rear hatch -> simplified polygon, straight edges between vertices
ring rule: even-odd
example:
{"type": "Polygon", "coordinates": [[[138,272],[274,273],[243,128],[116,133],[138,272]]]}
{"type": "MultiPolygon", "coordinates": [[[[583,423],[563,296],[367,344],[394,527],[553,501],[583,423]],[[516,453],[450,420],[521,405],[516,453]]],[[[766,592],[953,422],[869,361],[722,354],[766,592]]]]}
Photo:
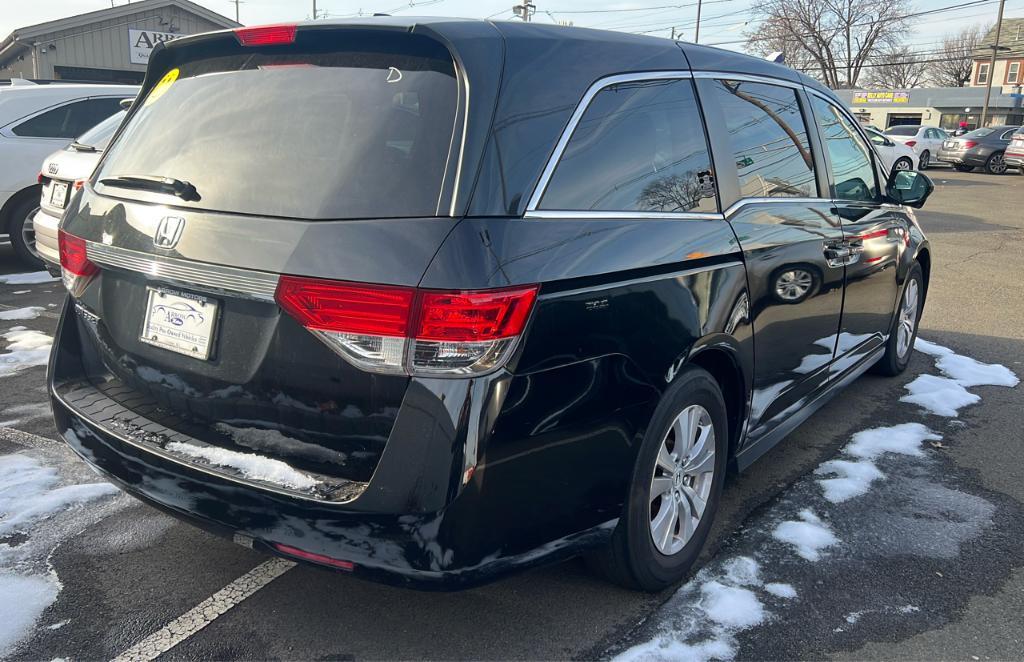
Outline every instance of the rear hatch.
{"type": "Polygon", "coordinates": [[[105,424],[135,442],[152,444],[206,468],[326,499],[349,500],[371,478],[401,406],[409,379],[401,374],[376,374],[356,368],[275,303],[273,294],[282,274],[335,280],[415,286],[455,221],[447,213],[449,176],[458,160],[456,133],[461,121],[460,90],[451,53],[432,38],[396,31],[301,29],[282,41],[249,41],[229,33],[173,45],[151,67],[144,93],[65,220],[69,251],[80,247],[99,273],[65,279],[77,300],[84,386],[98,389],[128,414],[105,424]]]}

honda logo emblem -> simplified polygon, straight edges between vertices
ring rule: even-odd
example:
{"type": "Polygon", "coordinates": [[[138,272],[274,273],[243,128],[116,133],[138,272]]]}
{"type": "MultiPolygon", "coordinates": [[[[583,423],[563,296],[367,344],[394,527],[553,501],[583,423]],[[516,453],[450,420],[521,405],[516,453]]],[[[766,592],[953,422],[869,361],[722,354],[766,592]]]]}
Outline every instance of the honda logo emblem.
{"type": "Polygon", "coordinates": [[[154,235],[153,241],[155,246],[159,248],[170,249],[175,247],[179,240],[185,225],[185,219],[180,217],[173,217],[169,216],[163,218],[160,222],[154,235]]]}

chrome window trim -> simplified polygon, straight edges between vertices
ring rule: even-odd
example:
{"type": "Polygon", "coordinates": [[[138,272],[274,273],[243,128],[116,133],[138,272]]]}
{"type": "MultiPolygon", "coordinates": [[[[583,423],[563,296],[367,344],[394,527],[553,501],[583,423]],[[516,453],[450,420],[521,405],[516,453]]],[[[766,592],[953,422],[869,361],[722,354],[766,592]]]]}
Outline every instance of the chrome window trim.
{"type": "Polygon", "coordinates": [[[626,211],[622,212],[610,211],[541,210],[534,210],[525,213],[523,218],[563,219],[604,219],[608,220],[623,219],[680,220],[686,219],[697,220],[722,220],[723,216],[720,212],[640,212],[626,211]]]}
{"type": "Polygon", "coordinates": [[[760,83],[792,88],[793,89],[803,89],[803,84],[798,82],[791,81],[784,79],[767,76],[715,71],[696,71],[691,73],[694,79],[713,79],[760,83]]]}
{"type": "Polygon", "coordinates": [[[581,118],[596,95],[605,88],[618,84],[632,82],[658,80],[692,79],[692,72],[679,70],[673,71],[639,72],[609,76],[598,80],[587,89],[574,111],[559,138],[529,199],[526,211],[531,212],[537,211],[539,203],[548,185],[550,179],[559,161],[581,118]]]}
{"type": "Polygon", "coordinates": [[[91,241],[86,241],[87,258],[98,265],[142,274],[151,279],[174,282],[203,289],[225,292],[241,297],[263,301],[273,301],[279,278],[278,274],[155,255],[91,241]]]}
{"type": "Polygon", "coordinates": [[[751,197],[747,198],[742,198],[734,203],[723,212],[723,216],[728,219],[745,206],[756,204],[776,204],[780,203],[811,204],[827,204],[831,207],[832,203],[831,198],[809,197],[751,197]]]}

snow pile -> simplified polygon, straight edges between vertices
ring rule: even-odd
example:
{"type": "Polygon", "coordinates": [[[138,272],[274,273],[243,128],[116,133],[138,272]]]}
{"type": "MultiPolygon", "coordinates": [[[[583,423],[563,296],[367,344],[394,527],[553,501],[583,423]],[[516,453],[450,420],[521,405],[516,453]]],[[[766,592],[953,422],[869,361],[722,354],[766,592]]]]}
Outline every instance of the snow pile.
{"type": "Polygon", "coordinates": [[[857,433],[853,436],[851,442],[844,449],[845,453],[861,459],[872,460],[885,453],[891,453],[915,456],[923,456],[922,442],[929,440],[940,441],[941,436],[933,432],[925,426],[919,423],[906,423],[893,426],[868,429],[857,433]]]}
{"type": "Polygon", "coordinates": [[[4,311],[0,311],[0,320],[8,321],[13,320],[29,320],[38,318],[45,308],[38,306],[30,306],[22,308],[4,311]]]}
{"type": "Polygon", "coordinates": [[[676,592],[662,608],[658,635],[644,643],[624,651],[616,660],[636,661],[661,660],[682,660],[701,662],[709,660],[728,660],[735,656],[737,647],[736,634],[767,621],[768,615],[759,593],[761,589],[768,595],[788,599],[796,598],[796,592],[790,584],[764,583],[760,577],[760,564],[750,556],[738,556],[725,561],[717,571],[707,568],[676,592]]]}
{"type": "Polygon", "coordinates": [[[14,327],[6,333],[0,334],[0,338],[8,341],[7,353],[0,354],[0,377],[9,376],[29,367],[47,365],[53,338],[36,330],[29,330],[24,327],[14,327]]]}
{"type": "Polygon", "coordinates": [[[46,271],[40,271],[38,272],[22,273],[16,274],[0,275],[0,284],[19,285],[25,285],[47,283],[54,282],[58,280],[57,278],[52,276],[46,271]]]}
{"type": "Polygon", "coordinates": [[[29,634],[38,617],[55,600],[61,586],[53,573],[40,568],[33,555],[47,557],[55,545],[46,544],[41,551],[34,538],[48,539],[52,543],[55,536],[70,535],[74,533],[65,526],[35,527],[40,523],[96,500],[117,493],[115,486],[105,483],[59,485],[60,477],[55,468],[44,466],[32,457],[16,454],[0,456],[0,540],[18,534],[26,539],[17,544],[0,543],[0,627],[0,657],[5,656],[15,644],[29,634]]]}
{"type": "Polygon", "coordinates": [[[179,442],[172,442],[166,445],[167,450],[203,460],[213,465],[237,470],[248,478],[295,489],[311,489],[320,483],[308,475],[296,470],[282,461],[254,454],[242,453],[212,446],[200,446],[179,442]]]}
{"type": "Polygon", "coordinates": [[[838,539],[827,525],[809,509],[804,509],[799,512],[800,521],[784,521],[777,526],[773,532],[773,537],[782,542],[792,545],[799,556],[809,561],[818,561],[821,557],[821,550],[839,543],[838,539]]]}
{"type": "Polygon", "coordinates": [[[831,460],[822,464],[815,470],[816,474],[825,475],[834,474],[839,477],[818,480],[825,492],[825,499],[833,503],[839,503],[866,493],[869,489],[872,482],[884,478],[884,474],[870,461],[831,460]]]}
{"type": "Polygon", "coordinates": [[[906,386],[909,393],[900,401],[916,404],[933,414],[948,417],[956,417],[960,408],[979,402],[981,397],[966,390],[970,387],[986,385],[1013,387],[1019,383],[1019,378],[1007,367],[997,364],[986,364],[958,354],[946,347],[918,338],[914,349],[937,358],[936,365],[945,376],[921,375],[906,386]]]}

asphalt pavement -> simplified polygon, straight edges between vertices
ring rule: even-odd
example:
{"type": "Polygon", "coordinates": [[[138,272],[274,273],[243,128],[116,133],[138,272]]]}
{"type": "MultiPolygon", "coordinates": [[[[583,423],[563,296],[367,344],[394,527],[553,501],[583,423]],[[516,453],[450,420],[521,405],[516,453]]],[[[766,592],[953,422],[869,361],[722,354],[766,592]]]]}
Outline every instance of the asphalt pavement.
{"type": "MultiPolygon", "coordinates": [[[[938,417],[900,401],[905,385],[922,373],[939,374],[933,357],[918,353],[901,378],[861,377],[745,473],[729,480],[720,514],[701,563],[706,577],[738,558],[757,558],[765,580],[792,585],[797,597],[764,602],[765,618],[730,635],[736,659],[1024,659],[1024,426],[1024,388],[974,387],[981,400],[953,418],[938,417]],[[836,456],[859,430],[920,422],[941,437],[916,457],[888,457],[878,463],[886,478],[865,497],[832,506],[822,504],[813,471],[836,456]],[[817,564],[788,555],[769,534],[773,526],[810,506],[826,512],[828,523],[841,541],[817,564]]],[[[616,588],[591,575],[579,560],[541,568],[475,590],[441,595],[382,586],[311,567],[269,568],[267,557],[181,523],[121,495],[92,508],[86,503],[72,526],[57,517],[38,526],[66,527],[46,556],[49,569],[59,578],[60,592],[12,655],[12,659],[110,659],[145,644],[167,659],[586,659],[612,657],[657,636],[699,633],[689,589],[647,595],[616,588]]],[[[1024,377],[1024,175],[993,176],[933,169],[936,192],[918,216],[933,245],[933,271],[920,336],[985,363],[1001,363],[1024,377]]],[[[64,480],[98,480],[59,443],[45,407],[44,367],[31,367],[0,380],[0,454],[25,453],[58,467],[64,480]]],[[[59,282],[0,286],[0,313],[36,306],[38,318],[0,322],[0,334],[17,325],[52,335],[63,296],[59,282]]],[[[0,275],[19,271],[8,248],[0,245],[0,275]]],[[[0,547],[21,542],[0,537],[0,547]]]]}

